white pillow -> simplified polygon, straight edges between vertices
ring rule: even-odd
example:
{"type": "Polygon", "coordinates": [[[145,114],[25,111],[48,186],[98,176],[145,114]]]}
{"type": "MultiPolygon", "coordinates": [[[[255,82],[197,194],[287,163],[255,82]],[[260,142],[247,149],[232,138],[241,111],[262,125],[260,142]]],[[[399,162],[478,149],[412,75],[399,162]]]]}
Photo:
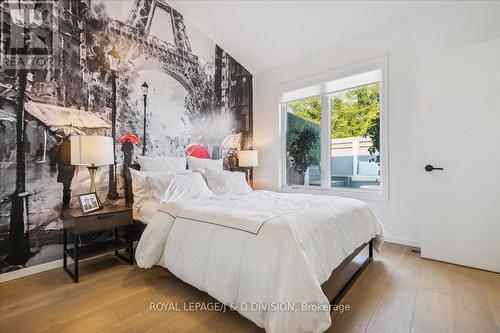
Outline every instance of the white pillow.
{"type": "Polygon", "coordinates": [[[138,161],[140,165],[142,171],[169,171],[173,172],[186,170],[186,161],[184,157],[173,157],[161,156],[151,157],[138,155],[138,161]]]}
{"type": "Polygon", "coordinates": [[[130,168],[129,169],[131,176],[134,201],[133,205],[135,209],[140,209],[145,200],[150,199],[150,193],[149,184],[147,180],[147,172],[143,172],[130,168]]]}
{"type": "Polygon", "coordinates": [[[191,173],[189,174],[176,174],[172,181],[170,183],[161,200],[161,203],[173,202],[188,199],[194,199],[208,197],[213,195],[202,176],[198,173],[191,173]]]}
{"type": "Polygon", "coordinates": [[[252,192],[251,188],[248,184],[244,173],[240,172],[222,171],[205,168],[204,171],[204,175],[209,188],[217,195],[231,193],[235,194],[252,192]]]}
{"type": "Polygon", "coordinates": [[[208,168],[218,170],[223,170],[223,160],[221,159],[216,160],[208,159],[204,159],[191,156],[187,156],[188,165],[188,169],[192,170],[193,169],[199,169],[208,168]]]}
{"type": "Polygon", "coordinates": [[[163,198],[165,192],[170,184],[170,182],[174,179],[177,174],[186,174],[192,172],[189,170],[185,170],[181,172],[147,172],[147,180],[150,191],[151,197],[160,200],[163,198]]]}

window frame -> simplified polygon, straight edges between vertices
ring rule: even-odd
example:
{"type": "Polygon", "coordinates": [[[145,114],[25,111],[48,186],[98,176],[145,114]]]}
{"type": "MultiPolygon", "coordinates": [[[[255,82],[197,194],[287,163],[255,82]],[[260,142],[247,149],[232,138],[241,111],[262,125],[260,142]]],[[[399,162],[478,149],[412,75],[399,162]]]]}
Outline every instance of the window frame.
{"type": "Polygon", "coordinates": [[[277,101],[279,110],[280,126],[279,134],[281,151],[279,171],[280,176],[279,185],[280,191],[287,192],[296,192],[345,196],[360,199],[368,199],[389,201],[389,176],[388,121],[388,56],[382,56],[331,70],[305,78],[282,84],[277,87],[277,101]],[[281,97],[284,93],[317,85],[322,86],[332,81],[378,69],[382,71],[380,86],[380,175],[381,183],[380,190],[376,191],[356,188],[335,188],[330,186],[331,170],[331,159],[322,157],[331,155],[331,134],[330,125],[331,115],[329,94],[321,96],[322,109],[321,134],[321,186],[301,185],[288,185],[286,178],[286,156],[287,152],[286,147],[287,122],[286,103],[281,103],[281,97]]]}

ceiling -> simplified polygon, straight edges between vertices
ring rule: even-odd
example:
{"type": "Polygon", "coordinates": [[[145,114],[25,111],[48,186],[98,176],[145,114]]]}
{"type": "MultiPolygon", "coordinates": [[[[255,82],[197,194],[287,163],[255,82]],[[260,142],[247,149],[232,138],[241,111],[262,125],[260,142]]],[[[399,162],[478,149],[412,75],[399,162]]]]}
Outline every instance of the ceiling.
{"type": "Polygon", "coordinates": [[[333,45],[347,41],[387,27],[410,17],[430,11],[447,2],[441,1],[276,1],[254,1],[236,0],[214,1],[171,0],[169,3],[249,70],[255,74],[319,51],[333,45]]]}

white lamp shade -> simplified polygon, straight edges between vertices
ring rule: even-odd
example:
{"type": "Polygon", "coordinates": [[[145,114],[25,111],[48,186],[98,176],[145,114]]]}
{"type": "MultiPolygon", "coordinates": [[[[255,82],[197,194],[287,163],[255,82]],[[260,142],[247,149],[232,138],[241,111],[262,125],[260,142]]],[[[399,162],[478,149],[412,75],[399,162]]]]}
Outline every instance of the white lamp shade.
{"type": "Polygon", "coordinates": [[[258,152],[254,150],[241,150],[243,151],[238,151],[238,165],[241,167],[257,167],[258,165],[258,152]]]}
{"type": "Polygon", "coordinates": [[[101,136],[87,136],[71,136],[71,164],[74,165],[97,166],[114,164],[113,140],[111,137],[101,136]]]}

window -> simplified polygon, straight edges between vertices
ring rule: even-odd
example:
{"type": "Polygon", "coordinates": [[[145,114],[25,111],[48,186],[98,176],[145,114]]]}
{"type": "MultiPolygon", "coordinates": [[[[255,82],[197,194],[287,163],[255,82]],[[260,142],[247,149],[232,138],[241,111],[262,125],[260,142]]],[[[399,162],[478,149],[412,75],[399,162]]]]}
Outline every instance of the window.
{"type": "Polygon", "coordinates": [[[345,75],[331,75],[332,79],[316,84],[293,90],[285,90],[280,96],[284,133],[283,179],[282,186],[288,188],[340,190],[386,196],[387,180],[384,171],[385,153],[385,131],[384,89],[385,63],[377,63],[370,66],[363,66],[364,70],[343,71],[345,75]]]}

